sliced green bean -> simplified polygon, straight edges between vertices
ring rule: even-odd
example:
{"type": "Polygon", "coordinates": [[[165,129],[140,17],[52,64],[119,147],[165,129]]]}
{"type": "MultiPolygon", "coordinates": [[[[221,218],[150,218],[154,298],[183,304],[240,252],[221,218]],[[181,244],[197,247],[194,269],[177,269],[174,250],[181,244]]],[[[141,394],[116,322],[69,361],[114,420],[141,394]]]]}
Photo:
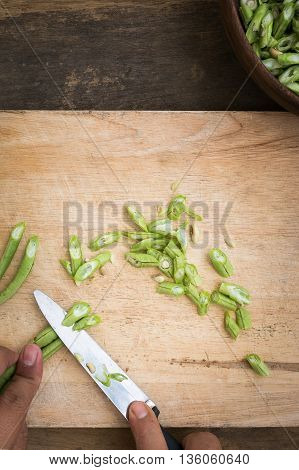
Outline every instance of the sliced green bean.
{"type": "Polygon", "coordinates": [[[297,65],[293,66],[292,66],[287,69],[281,74],[279,76],[279,80],[282,84],[287,85],[288,85],[291,83],[297,82],[299,79],[299,66],[297,65]]]}
{"type": "Polygon", "coordinates": [[[250,302],[250,295],[248,291],[243,287],[235,284],[223,282],[220,286],[219,288],[219,292],[227,296],[231,299],[242,305],[243,304],[249,304],[250,302]]]}
{"type": "Polygon", "coordinates": [[[34,343],[40,347],[41,348],[42,348],[50,344],[55,340],[59,337],[58,336],[50,325],[37,334],[34,339],[34,343]]]}
{"type": "Polygon", "coordinates": [[[106,264],[109,262],[111,262],[112,253],[109,251],[104,251],[100,253],[94,258],[97,259],[99,262],[99,269],[100,269],[106,264]]]}
{"type": "Polygon", "coordinates": [[[108,232],[100,235],[94,239],[90,241],[89,246],[90,250],[93,251],[97,251],[101,249],[102,247],[110,245],[117,242],[120,238],[122,233],[121,231],[115,231],[111,232],[108,232]]]}
{"type": "Polygon", "coordinates": [[[271,38],[273,26],[273,22],[274,20],[273,15],[271,11],[268,11],[263,18],[261,22],[260,31],[260,47],[263,48],[267,47],[269,45],[271,38]]]}
{"type": "Polygon", "coordinates": [[[211,301],[229,310],[234,311],[238,308],[238,306],[237,302],[217,291],[214,291],[211,296],[211,301]]]}
{"type": "Polygon", "coordinates": [[[151,248],[147,250],[147,254],[152,256],[156,258],[158,261],[162,255],[162,254],[159,250],[152,248],[151,248]]]}
{"type": "Polygon", "coordinates": [[[69,240],[69,251],[71,262],[72,271],[73,277],[79,268],[83,263],[83,258],[80,240],[79,240],[78,236],[74,235],[72,235],[69,240]]]}
{"type": "Polygon", "coordinates": [[[174,271],[174,260],[170,257],[164,253],[160,255],[160,256],[158,259],[158,268],[165,274],[169,277],[173,277],[174,271]]]}
{"type": "Polygon", "coordinates": [[[82,318],[73,325],[73,330],[78,331],[84,330],[96,325],[100,323],[101,321],[101,317],[98,315],[95,314],[82,318]]]}
{"type": "Polygon", "coordinates": [[[141,213],[141,212],[137,210],[134,206],[127,206],[127,210],[130,217],[136,225],[142,229],[143,231],[147,232],[148,230],[146,221],[144,217],[141,213]]]}
{"type": "Polygon", "coordinates": [[[161,219],[151,222],[148,226],[149,233],[150,232],[158,233],[165,236],[170,235],[175,235],[176,233],[175,229],[174,228],[172,220],[168,219],[161,219]]]}
{"type": "Polygon", "coordinates": [[[32,236],[29,240],[26,247],[25,253],[17,272],[14,278],[8,285],[0,294],[0,304],[2,304],[11,298],[23,284],[27,278],[34,264],[35,259],[38,247],[38,236],[32,236]]]}
{"type": "Polygon", "coordinates": [[[298,36],[299,34],[299,19],[295,18],[293,18],[292,23],[293,30],[298,36]]]}
{"type": "Polygon", "coordinates": [[[186,261],[185,256],[181,256],[179,257],[175,257],[173,260],[173,274],[174,280],[177,284],[182,283],[185,275],[185,269],[186,261]]]}
{"type": "Polygon", "coordinates": [[[129,263],[136,267],[140,268],[147,267],[156,266],[158,265],[158,261],[155,257],[148,254],[140,253],[132,253],[130,252],[126,254],[126,258],[129,263]]]}
{"type": "Polygon", "coordinates": [[[187,229],[186,231],[188,224],[186,223],[184,223],[180,225],[176,232],[176,237],[181,248],[183,252],[184,254],[185,252],[188,244],[187,229]]]}
{"type": "Polygon", "coordinates": [[[71,267],[71,262],[67,260],[60,259],[59,261],[61,265],[66,271],[70,276],[73,276],[72,265],[71,267]]]}
{"type": "Polygon", "coordinates": [[[197,302],[199,316],[200,315],[203,316],[207,314],[209,305],[210,304],[211,294],[207,291],[202,291],[199,293],[198,304],[197,302]]]}
{"type": "Polygon", "coordinates": [[[282,37],[289,25],[291,23],[294,16],[295,10],[295,6],[292,4],[287,4],[283,9],[278,17],[276,18],[274,22],[273,33],[274,38],[279,39],[282,37]]]}
{"type": "Polygon", "coordinates": [[[269,71],[272,73],[276,71],[280,72],[282,68],[282,67],[279,63],[277,59],[271,58],[267,58],[269,59],[262,60],[262,62],[267,69],[269,71]]]}
{"type": "Polygon", "coordinates": [[[268,367],[264,362],[259,355],[252,353],[245,356],[245,358],[252,368],[257,374],[265,377],[270,375],[270,371],[268,367]]]}
{"type": "Polygon", "coordinates": [[[281,52],[286,52],[290,50],[296,43],[297,39],[297,35],[294,33],[287,36],[282,36],[284,37],[280,38],[278,42],[277,41],[276,49],[281,52]]]}
{"type": "Polygon", "coordinates": [[[166,282],[168,281],[160,283],[157,287],[157,292],[177,297],[183,295],[185,292],[185,290],[183,285],[170,282],[166,282]]]}
{"type": "Polygon", "coordinates": [[[261,51],[260,44],[257,42],[256,42],[252,44],[252,47],[256,55],[260,58],[261,58],[261,51]]]}
{"type": "Polygon", "coordinates": [[[250,44],[254,43],[257,39],[263,17],[265,16],[268,10],[268,9],[267,5],[261,3],[255,11],[252,19],[246,32],[246,36],[250,44]]]}
{"type": "Polygon", "coordinates": [[[277,58],[278,63],[283,67],[285,67],[293,65],[298,65],[299,63],[299,53],[298,53],[286,52],[288,53],[283,53],[278,55],[277,58]]]}
{"type": "Polygon", "coordinates": [[[289,88],[292,91],[298,95],[299,95],[299,83],[297,82],[293,82],[295,83],[290,83],[286,85],[288,89],[289,88]]]}
{"type": "Polygon", "coordinates": [[[173,240],[170,240],[168,244],[166,246],[164,250],[165,253],[172,258],[178,257],[184,254],[183,252],[176,244],[173,240]]]}
{"type": "Polygon", "coordinates": [[[236,310],[236,320],[238,325],[240,329],[247,330],[251,328],[252,324],[250,312],[246,309],[242,307],[241,307],[236,310]]]}
{"type": "Polygon", "coordinates": [[[105,364],[100,364],[97,368],[95,376],[96,381],[97,380],[105,386],[109,387],[111,383],[108,370],[105,364]]]}
{"type": "Polygon", "coordinates": [[[240,332],[240,329],[238,325],[232,316],[230,312],[225,312],[224,321],[225,328],[233,339],[237,339],[238,336],[240,332]]]}
{"type": "Polygon", "coordinates": [[[84,281],[89,278],[94,274],[97,269],[99,269],[104,266],[107,262],[111,260],[111,253],[110,251],[106,251],[99,254],[99,255],[80,266],[75,275],[74,278],[76,284],[79,285],[84,281]]]}
{"type": "Polygon", "coordinates": [[[186,263],[185,266],[185,277],[187,281],[191,282],[194,286],[198,286],[201,282],[201,278],[198,273],[197,267],[193,264],[189,263],[186,263]]]}
{"type": "Polygon", "coordinates": [[[227,277],[232,276],[233,272],[233,267],[229,260],[227,256],[222,250],[215,248],[214,248],[209,251],[209,257],[212,264],[215,270],[223,277],[227,277]]]}
{"type": "Polygon", "coordinates": [[[163,238],[163,235],[158,233],[150,232],[135,232],[123,231],[122,234],[126,237],[130,239],[130,240],[137,241],[143,240],[148,238],[155,239],[159,239],[163,238]]]}
{"type": "Polygon", "coordinates": [[[123,380],[128,380],[128,376],[127,378],[124,374],[120,373],[111,373],[110,375],[109,373],[109,377],[112,381],[113,380],[120,382],[125,381],[123,380]]]}
{"type": "Polygon", "coordinates": [[[180,194],[173,197],[170,202],[168,206],[167,213],[167,217],[172,220],[178,220],[185,211],[186,209],[186,196],[180,194]]]}
{"type": "Polygon", "coordinates": [[[54,355],[57,352],[64,346],[63,342],[59,339],[61,338],[58,338],[51,343],[43,348],[42,347],[42,352],[43,360],[44,362],[54,355]]]}
{"type": "Polygon", "coordinates": [[[196,286],[195,286],[190,282],[185,285],[185,292],[186,296],[192,300],[198,307],[199,303],[199,291],[196,286]]]}
{"type": "Polygon", "coordinates": [[[83,318],[88,316],[91,312],[91,308],[89,304],[85,302],[81,301],[77,302],[76,301],[68,311],[63,321],[62,320],[62,325],[69,327],[73,325],[76,322],[83,318]]]}
{"type": "Polygon", "coordinates": [[[258,6],[257,1],[258,0],[240,0],[240,12],[244,22],[246,26],[249,24],[253,16],[253,14],[257,7],[258,6]]]}
{"type": "Polygon", "coordinates": [[[2,278],[9,266],[19,245],[24,233],[26,226],[25,222],[21,222],[15,225],[10,234],[9,239],[3,254],[0,261],[0,279],[2,278]]]}
{"type": "Polygon", "coordinates": [[[191,207],[186,207],[186,214],[193,219],[197,221],[201,221],[203,220],[203,216],[197,213],[190,208],[191,207]]]}
{"type": "Polygon", "coordinates": [[[130,251],[133,252],[147,251],[151,248],[159,250],[165,248],[166,244],[167,246],[168,241],[164,239],[155,239],[147,238],[138,242],[131,246],[130,251]]]}

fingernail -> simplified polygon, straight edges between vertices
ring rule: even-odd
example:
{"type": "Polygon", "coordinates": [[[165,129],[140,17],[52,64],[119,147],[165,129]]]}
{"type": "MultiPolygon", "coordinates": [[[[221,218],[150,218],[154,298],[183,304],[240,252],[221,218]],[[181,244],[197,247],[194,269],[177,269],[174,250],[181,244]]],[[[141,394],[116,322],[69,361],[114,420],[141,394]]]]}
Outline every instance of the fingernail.
{"type": "Polygon", "coordinates": [[[31,344],[29,345],[28,345],[24,348],[22,356],[22,361],[25,366],[29,366],[29,367],[34,365],[36,361],[38,355],[39,349],[36,345],[31,344]]]}
{"type": "Polygon", "coordinates": [[[147,408],[145,404],[141,402],[135,402],[131,404],[130,411],[134,414],[137,419],[142,419],[146,417],[148,413],[148,412],[147,408]]]}

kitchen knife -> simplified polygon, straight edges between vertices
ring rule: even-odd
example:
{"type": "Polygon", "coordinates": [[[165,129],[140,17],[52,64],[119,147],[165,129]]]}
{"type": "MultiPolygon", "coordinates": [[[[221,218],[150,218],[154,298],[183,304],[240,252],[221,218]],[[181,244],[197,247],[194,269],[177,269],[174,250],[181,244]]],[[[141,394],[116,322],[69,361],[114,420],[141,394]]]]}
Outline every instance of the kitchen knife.
{"type": "MultiPolygon", "coordinates": [[[[160,412],[158,408],[155,404],[128,376],[94,340],[90,336],[86,331],[74,331],[72,328],[61,325],[66,313],[60,306],[44,293],[38,290],[34,290],[34,295],[38,305],[45,318],[68,349],[80,363],[83,368],[127,420],[127,410],[133,401],[141,401],[148,405],[158,418],[160,412]]],[[[162,428],[163,433],[169,449],[182,449],[181,445],[170,435],[162,428]]]]}

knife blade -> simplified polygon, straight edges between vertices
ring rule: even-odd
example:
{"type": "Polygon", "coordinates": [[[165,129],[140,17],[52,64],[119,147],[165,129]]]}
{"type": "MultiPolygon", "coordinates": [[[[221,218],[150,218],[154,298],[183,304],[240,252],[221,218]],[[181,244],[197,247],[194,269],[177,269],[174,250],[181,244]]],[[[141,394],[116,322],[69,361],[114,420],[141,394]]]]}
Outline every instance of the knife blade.
{"type": "Polygon", "coordinates": [[[62,307],[55,302],[49,296],[38,290],[34,290],[34,296],[39,307],[48,322],[71,353],[77,358],[81,358],[80,364],[98,386],[112,402],[127,420],[127,412],[130,405],[133,401],[141,401],[147,404],[154,412],[158,418],[159,410],[155,404],[128,376],[111,358],[86,331],[73,331],[72,328],[63,326],[62,322],[66,314],[62,307]],[[109,386],[105,385],[107,374],[122,374],[125,378],[123,381],[111,380],[109,386]]]}

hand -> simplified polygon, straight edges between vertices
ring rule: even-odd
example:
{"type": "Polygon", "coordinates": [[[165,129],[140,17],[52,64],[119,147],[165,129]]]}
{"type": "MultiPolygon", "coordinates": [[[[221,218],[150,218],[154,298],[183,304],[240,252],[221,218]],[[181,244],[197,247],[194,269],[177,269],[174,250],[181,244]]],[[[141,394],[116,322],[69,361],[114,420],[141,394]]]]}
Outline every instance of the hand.
{"type": "MultiPolygon", "coordinates": [[[[167,446],[158,421],[153,411],[146,405],[142,402],[133,402],[129,408],[128,417],[132,432],[135,440],[137,450],[167,450],[167,446]]],[[[185,450],[218,450],[222,448],[219,440],[214,434],[207,432],[193,432],[186,436],[183,440],[182,444],[185,450]]]]}
{"type": "Polygon", "coordinates": [[[30,344],[25,347],[19,356],[14,352],[4,347],[0,347],[0,375],[9,367],[17,362],[17,367],[16,372],[4,392],[0,396],[0,449],[25,449],[27,441],[27,428],[25,420],[30,404],[38,389],[42,375],[42,357],[40,348],[36,345],[30,344]]]}

